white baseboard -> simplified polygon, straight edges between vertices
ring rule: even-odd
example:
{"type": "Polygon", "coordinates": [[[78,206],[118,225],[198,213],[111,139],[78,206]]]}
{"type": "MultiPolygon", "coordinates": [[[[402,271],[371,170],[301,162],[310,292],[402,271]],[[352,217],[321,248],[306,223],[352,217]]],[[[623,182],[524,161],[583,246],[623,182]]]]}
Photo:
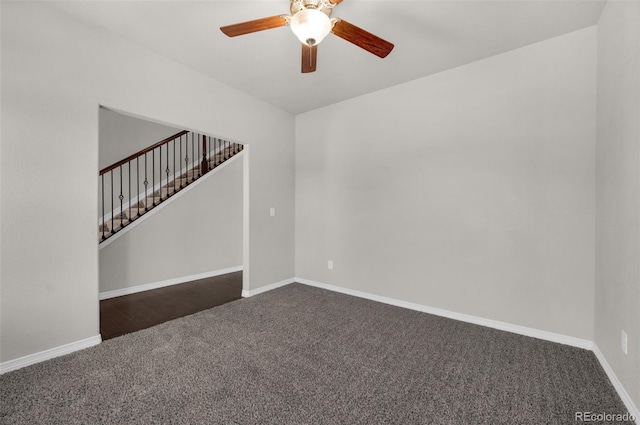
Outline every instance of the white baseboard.
{"type": "Polygon", "coordinates": [[[584,349],[591,350],[593,345],[592,341],[559,334],[507,323],[432,307],[413,303],[336,286],[301,278],[295,278],[295,281],[307,285],[383,303],[396,306],[449,318],[465,322],[514,333],[545,340],[559,343],[584,349]]]}
{"type": "Polygon", "coordinates": [[[51,359],[100,344],[102,342],[100,334],[92,337],[60,346],[15,359],[0,363],[0,374],[2,374],[44,361],[51,359]]]}
{"type": "Polygon", "coordinates": [[[253,296],[287,285],[295,282],[296,280],[292,278],[287,279],[252,290],[243,290],[241,295],[245,298],[253,296]]]}
{"type": "Polygon", "coordinates": [[[221,269],[213,271],[161,281],[144,284],[110,291],[101,292],[98,299],[103,300],[123,296],[164,287],[202,279],[218,276],[243,270],[243,266],[237,266],[229,268],[221,269]]]}
{"type": "Polygon", "coordinates": [[[614,387],[625,405],[629,413],[635,417],[636,424],[640,425],[640,411],[618,379],[613,370],[600,350],[594,342],[592,351],[593,351],[608,377],[614,387]]]}

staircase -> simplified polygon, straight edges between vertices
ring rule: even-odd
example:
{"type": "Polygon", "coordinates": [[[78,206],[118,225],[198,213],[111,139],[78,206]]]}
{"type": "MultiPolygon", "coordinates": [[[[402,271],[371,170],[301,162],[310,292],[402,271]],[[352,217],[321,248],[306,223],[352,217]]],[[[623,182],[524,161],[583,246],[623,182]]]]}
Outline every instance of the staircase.
{"type": "Polygon", "coordinates": [[[98,241],[102,243],[150,211],[243,150],[243,145],[214,137],[187,131],[182,131],[107,167],[99,171],[99,198],[101,214],[98,225],[98,241]]]}

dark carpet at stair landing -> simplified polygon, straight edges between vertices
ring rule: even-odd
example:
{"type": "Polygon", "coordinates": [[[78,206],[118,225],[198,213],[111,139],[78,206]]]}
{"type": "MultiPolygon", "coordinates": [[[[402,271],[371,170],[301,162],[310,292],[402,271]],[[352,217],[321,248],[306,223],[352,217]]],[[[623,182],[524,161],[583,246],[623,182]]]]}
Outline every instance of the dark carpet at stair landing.
{"type": "Polygon", "coordinates": [[[98,346],[0,376],[0,421],[4,424],[422,424],[573,424],[575,411],[622,413],[627,412],[592,352],[295,284],[254,297],[234,302],[102,343],[98,346]]]}

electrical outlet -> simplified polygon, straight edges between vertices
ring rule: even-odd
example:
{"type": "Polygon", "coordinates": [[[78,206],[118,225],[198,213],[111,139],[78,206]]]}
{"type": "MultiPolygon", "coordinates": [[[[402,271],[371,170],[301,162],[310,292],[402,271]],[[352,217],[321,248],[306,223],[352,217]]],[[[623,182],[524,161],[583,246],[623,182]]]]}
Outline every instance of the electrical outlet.
{"type": "Polygon", "coordinates": [[[327,266],[329,270],[333,270],[333,262],[332,260],[328,260],[327,266]]]}
{"type": "Polygon", "coordinates": [[[276,209],[275,207],[271,207],[270,210],[270,215],[271,217],[275,217],[276,215],[276,209]]]}
{"type": "Polygon", "coordinates": [[[627,354],[628,342],[627,334],[623,329],[621,332],[621,349],[625,355],[627,354]]]}

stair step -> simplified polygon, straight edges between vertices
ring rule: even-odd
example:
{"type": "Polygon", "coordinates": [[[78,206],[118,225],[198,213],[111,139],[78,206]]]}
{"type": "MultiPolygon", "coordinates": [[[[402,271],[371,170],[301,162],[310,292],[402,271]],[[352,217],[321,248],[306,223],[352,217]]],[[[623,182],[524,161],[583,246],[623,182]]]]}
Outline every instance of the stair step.
{"type": "Polygon", "coordinates": [[[128,208],[126,209],[122,209],[124,210],[120,213],[119,213],[113,217],[114,221],[119,220],[127,220],[128,218],[128,208]]]}
{"type": "Polygon", "coordinates": [[[199,166],[197,167],[199,168],[190,170],[186,173],[182,174],[178,179],[187,180],[194,180],[194,179],[199,177],[200,175],[199,166]]]}
{"type": "Polygon", "coordinates": [[[156,199],[156,203],[158,202],[161,197],[163,200],[177,192],[177,187],[174,189],[173,185],[169,186],[167,186],[163,187],[155,192],[154,195],[156,199]]]}
{"type": "Polygon", "coordinates": [[[144,202],[140,201],[136,206],[132,206],[130,213],[130,218],[133,219],[137,218],[139,216],[144,214],[145,213],[144,202]]]}
{"type": "MultiPolygon", "coordinates": [[[[107,221],[107,228],[111,230],[109,232],[105,231],[105,236],[112,233],[112,231],[117,231],[121,228],[125,226],[129,223],[129,219],[122,219],[122,220],[114,218],[113,222],[110,220],[107,221]]],[[[99,232],[99,236],[101,239],[102,235],[102,231],[99,232]]]]}

